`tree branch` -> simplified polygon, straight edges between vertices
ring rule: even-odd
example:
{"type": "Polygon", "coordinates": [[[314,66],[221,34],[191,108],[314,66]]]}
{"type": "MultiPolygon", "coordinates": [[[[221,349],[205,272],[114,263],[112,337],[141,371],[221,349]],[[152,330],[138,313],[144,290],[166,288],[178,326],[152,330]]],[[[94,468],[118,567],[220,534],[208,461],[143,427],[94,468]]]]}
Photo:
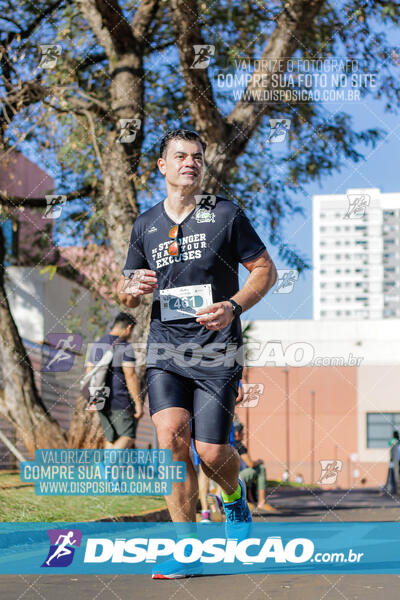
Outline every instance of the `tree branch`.
{"type": "Polygon", "coordinates": [[[17,36],[22,40],[29,39],[36,27],[44,21],[45,21],[48,16],[57,9],[61,7],[65,0],[55,0],[55,1],[42,10],[38,8],[38,13],[31,23],[29,23],[25,29],[20,28],[20,31],[16,32],[8,32],[6,39],[6,45],[9,45],[15,38],[17,36]]]}
{"type": "Polygon", "coordinates": [[[192,116],[196,125],[196,129],[205,136],[209,142],[215,142],[226,137],[228,127],[223,117],[217,108],[208,74],[206,69],[192,68],[195,55],[193,45],[205,45],[199,23],[199,14],[197,0],[186,0],[182,2],[178,0],[171,0],[169,7],[179,53],[181,67],[187,90],[187,94],[192,116]]]}
{"type": "MultiPolygon", "coordinates": [[[[276,21],[276,26],[263,51],[259,64],[259,68],[255,69],[252,77],[246,89],[246,93],[256,96],[255,92],[258,90],[263,91],[271,80],[271,76],[275,73],[284,73],[287,67],[287,63],[297,49],[302,45],[301,40],[324,3],[324,0],[290,0],[284,3],[284,7],[276,21]]],[[[226,120],[234,127],[235,140],[231,148],[232,152],[236,155],[242,151],[261,121],[269,106],[266,102],[264,105],[240,99],[226,120]]]]}
{"type": "Polygon", "coordinates": [[[3,99],[5,103],[2,103],[3,118],[9,122],[21,109],[44,99],[51,91],[49,88],[42,85],[37,78],[33,80],[23,82],[21,88],[14,87],[3,99]]]}
{"type": "Polygon", "coordinates": [[[111,121],[111,115],[107,105],[96,98],[84,93],[81,89],[80,93],[83,97],[87,98],[89,102],[85,102],[75,96],[63,97],[63,105],[59,106],[49,101],[44,100],[43,103],[58,112],[63,113],[72,113],[81,115],[85,115],[87,110],[100,117],[104,120],[111,121]]]}
{"type": "MultiPolygon", "coordinates": [[[[47,207],[47,202],[46,197],[33,197],[27,198],[12,196],[0,191],[0,204],[13,208],[23,206],[21,207],[34,208],[42,208],[47,207]]],[[[76,191],[63,194],[62,193],[56,194],[65,197],[67,202],[80,198],[86,197],[95,191],[96,188],[88,185],[76,191]]]]}
{"type": "Polygon", "coordinates": [[[142,0],[135,14],[132,24],[132,31],[135,38],[142,46],[149,46],[150,42],[148,38],[148,34],[149,28],[157,12],[159,5],[159,0],[142,0]]]}
{"type": "Polygon", "coordinates": [[[120,130],[131,122],[135,128],[135,134],[131,136],[132,140],[122,143],[123,150],[129,164],[129,173],[133,175],[137,171],[144,134],[143,124],[144,116],[144,80],[143,57],[145,45],[144,40],[144,33],[149,27],[158,7],[158,0],[142,0],[137,10],[131,27],[125,18],[117,0],[77,0],[82,12],[105,51],[107,55],[111,80],[111,112],[113,120],[118,125],[114,134],[115,139],[120,130]]]}
{"type": "Polygon", "coordinates": [[[78,0],[81,10],[99,41],[104,48],[108,58],[111,60],[117,56],[128,52],[132,52],[136,53],[138,51],[137,44],[130,26],[123,15],[118,0],[94,0],[94,2],[87,0],[78,0]]]}

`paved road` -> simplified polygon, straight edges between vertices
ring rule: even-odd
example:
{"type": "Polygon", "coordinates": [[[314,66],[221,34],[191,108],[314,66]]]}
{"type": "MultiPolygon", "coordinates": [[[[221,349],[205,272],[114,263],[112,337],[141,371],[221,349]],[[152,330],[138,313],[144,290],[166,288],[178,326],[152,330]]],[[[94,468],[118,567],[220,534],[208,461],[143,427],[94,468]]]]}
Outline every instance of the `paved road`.
{"type": "MultiPolygon", "coordinates": [[[[212,576],[176,581],[153,581],[146,575],[62,576],[58,575],[0,576],[0,592],[2,600],[58,600],[62,597],[74,600],[281,600],[398,600],[400,593],[400,575],[248,575],[212,576]]],[[[299,490],[295,492],[280,490],[270,496],[270,500],[282,513],[262,518],[271,521],[396,521],[400,518],[400,498],[392,498],[380,495],[379,490],[365,490],[357,491],[339,490],[311,493],[299,490]]]]}

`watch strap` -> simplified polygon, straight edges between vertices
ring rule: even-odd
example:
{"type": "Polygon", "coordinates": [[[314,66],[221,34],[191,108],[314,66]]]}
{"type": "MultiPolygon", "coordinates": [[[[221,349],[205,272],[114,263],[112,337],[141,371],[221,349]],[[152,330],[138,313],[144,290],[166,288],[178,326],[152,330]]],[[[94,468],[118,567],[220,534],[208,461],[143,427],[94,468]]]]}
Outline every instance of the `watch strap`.
{"type": "Polygon", "coordinates": [[[233,313],[234,317],[240,316],[243,311],[242,307],[234,300],[233,299],[229,299],[229,302],[232,304],[233,308],[233,313]]]}

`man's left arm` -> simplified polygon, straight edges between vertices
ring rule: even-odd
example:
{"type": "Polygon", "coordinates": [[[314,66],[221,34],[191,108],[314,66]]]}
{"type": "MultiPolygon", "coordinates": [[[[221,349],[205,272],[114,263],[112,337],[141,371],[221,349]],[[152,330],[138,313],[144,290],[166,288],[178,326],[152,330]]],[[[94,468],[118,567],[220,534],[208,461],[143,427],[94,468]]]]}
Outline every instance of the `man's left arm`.
{"type": "Polygon", "coordinates": [[[122,364],[122,367],[128,391],[134,403],[135,407],[135,418],[140,419],[143,415],[143,408],[141,400],[139,381],[133,366],[129,366],[122,364]]]}
{"type": "MultiPolygon", "coordinates": [[[[244,312],[253,306],[272,288],[276,281],[277,277],[277,272],[274,264],[267,250],[264,250],[257,258],[242,263],[249,272],[249,274],[243,287],[231,298],[241,306],[244,312]]],[[[195,320],[211,330],[219,330],[224,328],[231,323],[234,317],[232,304],[228,301],[221,301],[213,304],[197,311],[199,317],[195,320]]]]}
{"type": "Polygon", "coordinates": [[[232,298],[241,306],[244,312],[256,304],[274,285],[277,279],[277,273],[276,268],[267,250],[265,250],[262,254],[251,261],[243,262],[244,267],[250,272],[242,289],[237,292],[232,298]]]}

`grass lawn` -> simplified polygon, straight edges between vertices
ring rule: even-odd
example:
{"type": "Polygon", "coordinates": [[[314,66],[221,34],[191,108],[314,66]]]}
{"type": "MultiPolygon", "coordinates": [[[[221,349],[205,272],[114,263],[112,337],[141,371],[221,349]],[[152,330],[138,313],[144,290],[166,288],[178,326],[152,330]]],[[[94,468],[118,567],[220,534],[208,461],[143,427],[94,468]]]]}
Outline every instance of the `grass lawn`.
{"type": "Polygon", "coordinates": [[[35,494],[33,485],[21,482],[19,474],[0,473],[0,522],[19,522],[38,521],[50,522],[55,521],[78,522],[125,515],[139,515],[149,510],[155,510],[166,506],[163,496],[40,496],[35,494]]]}

